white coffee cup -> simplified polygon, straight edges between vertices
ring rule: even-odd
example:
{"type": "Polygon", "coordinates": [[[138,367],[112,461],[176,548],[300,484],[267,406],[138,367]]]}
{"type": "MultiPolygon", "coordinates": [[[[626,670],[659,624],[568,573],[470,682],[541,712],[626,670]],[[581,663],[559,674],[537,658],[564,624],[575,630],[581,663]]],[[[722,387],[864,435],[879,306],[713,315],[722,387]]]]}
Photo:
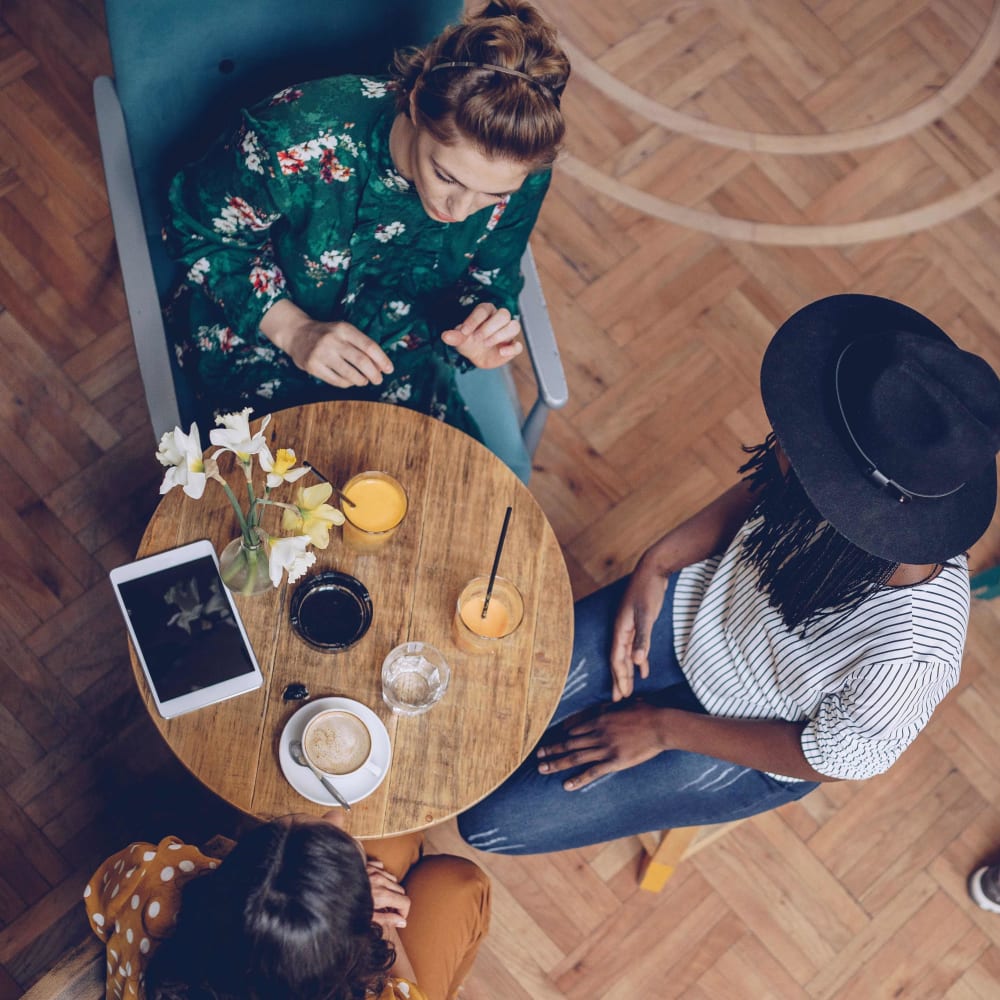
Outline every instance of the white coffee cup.
{"type": "Polygon", "coordinates": [[[372,753],[372,737],[366,723],[356,715],[344,709],[331,709],[319,713],[308,721],[303,733],[302,743],[304,755],[319,771],[334,776],[350,775],[369,764],[372,753]]]}

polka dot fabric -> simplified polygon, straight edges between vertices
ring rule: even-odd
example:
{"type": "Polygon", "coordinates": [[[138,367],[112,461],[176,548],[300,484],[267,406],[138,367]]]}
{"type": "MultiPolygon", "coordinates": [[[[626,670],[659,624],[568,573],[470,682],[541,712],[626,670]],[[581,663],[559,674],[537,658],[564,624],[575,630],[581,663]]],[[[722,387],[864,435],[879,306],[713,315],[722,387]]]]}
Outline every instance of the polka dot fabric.
{"type": "Polygon", "coordinates": [[[138,843],[131,845],[107,860],[92,877],[84,891],[85,907],[93,930],[107,945],[107,1000],[135,1000],[143,998],[143,966],[158,942],[171,934],[181,902],[181,890],[186,882],[219,865],[219,859],[208,855],[174,837],[167,837],[157,845],[138,843]]]}

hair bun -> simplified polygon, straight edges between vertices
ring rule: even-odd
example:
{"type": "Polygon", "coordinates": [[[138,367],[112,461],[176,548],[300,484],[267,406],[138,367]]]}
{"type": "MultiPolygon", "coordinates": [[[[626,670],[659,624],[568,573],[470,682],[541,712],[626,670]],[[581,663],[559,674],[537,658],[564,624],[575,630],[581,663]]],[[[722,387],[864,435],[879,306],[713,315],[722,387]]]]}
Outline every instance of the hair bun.
{"type": "Polygon", "coordinates": [[[527,26],[537,26],[545,23],[538,10],[531,4],[522,0],[491,0],[477,18],[488,19],[503,17],[514,17],[527,26]]]}

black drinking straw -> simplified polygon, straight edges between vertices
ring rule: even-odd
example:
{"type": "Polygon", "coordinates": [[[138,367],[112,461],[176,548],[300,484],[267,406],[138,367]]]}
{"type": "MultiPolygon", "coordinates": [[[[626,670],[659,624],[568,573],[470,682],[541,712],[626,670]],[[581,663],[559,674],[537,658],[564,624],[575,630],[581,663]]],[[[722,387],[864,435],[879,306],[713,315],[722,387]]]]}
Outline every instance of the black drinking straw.
{"type": "Polygon", "coordinates": [[[309,470],[318,478],[322,481],[332,486],[334,490],[343,501],[352,507],[356,507],[356,503],[348,497],[322,473],[313,466],[310,462],[303,460],[302,465],[309,470]]]}
{"type": "Polygon", "coordinates": [[[505,515],[486,592],[484,602],[481,618],[485,620],[491,598],[500,559],[512,511],[512,506],[507,506],[505,515]]]}

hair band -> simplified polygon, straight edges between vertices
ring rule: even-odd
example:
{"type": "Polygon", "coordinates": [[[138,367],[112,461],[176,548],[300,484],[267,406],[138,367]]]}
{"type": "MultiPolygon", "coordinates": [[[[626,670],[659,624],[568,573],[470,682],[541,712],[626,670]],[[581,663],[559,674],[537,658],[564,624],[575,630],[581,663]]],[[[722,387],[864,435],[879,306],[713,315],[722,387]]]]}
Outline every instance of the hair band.
{"type": "Polygon", "coordinates": [[[437,64],[423,71],[428,74],[442,69],[459,68],[479,69],[492,71],[520,78],[547,91],[554,100],[558,100],[556,93],[549,85],[519,70],[495,64],[482,64],[469,61],[450,61],[437,64]]]}

